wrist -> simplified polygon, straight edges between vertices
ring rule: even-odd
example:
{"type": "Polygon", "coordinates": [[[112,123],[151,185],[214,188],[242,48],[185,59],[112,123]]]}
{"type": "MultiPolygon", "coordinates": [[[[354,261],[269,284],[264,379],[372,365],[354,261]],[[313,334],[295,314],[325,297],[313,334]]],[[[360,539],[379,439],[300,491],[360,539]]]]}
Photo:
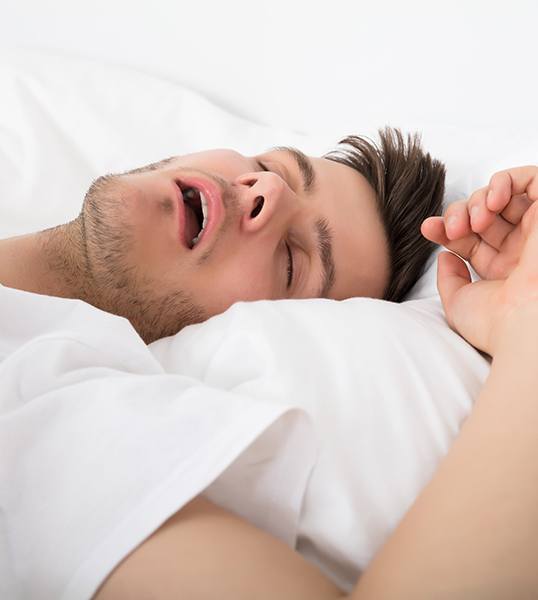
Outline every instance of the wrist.
{"type": "Polygon", "coordinates": [[[490,347],[492,348],[491,355],[493,356],[506,351],[511,352],[521,350],[523,344],[525,348],[530,348],[535,347],[538,354],[538,301],[530,302],[514,307],[507,311],[503,317],[499,319],[498,324],[492,332],[490,347]]]}

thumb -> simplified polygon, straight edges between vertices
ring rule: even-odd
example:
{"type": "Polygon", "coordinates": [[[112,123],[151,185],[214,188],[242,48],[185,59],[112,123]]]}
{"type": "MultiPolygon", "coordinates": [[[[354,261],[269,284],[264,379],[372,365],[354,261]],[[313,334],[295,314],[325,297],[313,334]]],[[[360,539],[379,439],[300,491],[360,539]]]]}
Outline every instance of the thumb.
{"type": "Polygon", "coordinates": [[[444,310],[449,322],[453,323],[452,314],[452,310],[455,294],[464,286],[471,282],[471,275],[464,261],[454,254],[450,252],[441,252],[438,258],[437,283],[438,290],[441,298],[444,310]]]}

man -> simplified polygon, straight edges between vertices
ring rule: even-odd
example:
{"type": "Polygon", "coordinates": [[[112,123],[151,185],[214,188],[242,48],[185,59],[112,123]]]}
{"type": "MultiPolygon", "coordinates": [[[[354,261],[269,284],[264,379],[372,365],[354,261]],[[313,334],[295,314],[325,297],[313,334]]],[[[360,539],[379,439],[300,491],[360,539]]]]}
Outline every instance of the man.
{"type": "MultiPolygon", "coordinates": [[[[234,577],[232,565],[239,559],[257,582],[272,563],[273,598],[285,598],[278,591],[292,585],[300,597],[331,597],[338,589],[279,540],[261,532],[201,497],[202,490],[281,418],[281,433],[271,443],[285,459],[274,477],[285,474],[289,481],[279,494],[287,497],[307,477],[309,465],[299,442],[292,461],[285,454],[298,422],[292,423],[281,406],[257,410],[249,399],[209,389],[163,372],[145,345],[222,312],[238,300],[323,297],[341,299],[359,295],[401,301],[419,276],[433,246],[419,234],[422,220],[440,212],[444,187],[444,167],[421,150],[418,139],[389,129],[380,132],[380,147],[358,137],[345,138],[346,147],[320,158],[307,157],[298,150],[278,148],[252,158],[226,149],[171,158],[125,174],[100,177],[89,189],[78,219],[54,229],[0,241],[0,301],[2,305],[2,404],[0,466],[3,481],[12,482],[1,494],[0,525],[9,526],[10,547],[0,545],[0,595],[7,579],[24,598],[86,597],[136,545],[159,529],[101,589],[102,598],[130,597],[121,586],[123,573],[145,598],[145,587],[131,574],[133,568],[150,587],[156,584],[152,566],[162,567],[163,552],[188,554],[185,566],[196,575],[194,586],[205,580],[206,540],[197,527],[208,523],[218,561],[225,567],[221,550],[233,562],[228,566],[238,593],[249,592],[243,579],[234,577]],[[230,531],[243,549],[241,558],[226,549],[230,531]],[[178,488],[156,496],[179,471],[178,488]],[[1,570],[14,555],[17,578],[1,570]],[[184,524],[202,544],[196,548],[184,524]],[[51,528],[59,543],[49,548],[51,528]],[[310,581],[302,591],[301,572],[310,581]],[[257,559],[259,551],[267,557],[267,564],[257,559]]],[[[175,593],[166,576],[157,576],[166,589],[155,590],[156,598],[175,593]]],[[[276,519],[286,531],[286,509],[276,519]]]]}
{"type": "Polygon", "coordinates": [[[445,166],[422,152],[418,136],[408,136],[407,142],[398,130],[380,130],[380,146],[354,135],[342,140],[343,147],[320,158],[308,157],[296,149],[278,148],[251,158],[230,150],[215,150],[172,158],[120,175],[107,175],[96,180],[88,192],[78,219],[50,230],[0,241],[0,284],[41,294],[79,299],[108,312],[128,318],[145,343],[174,334],[186,326],[224,311],[237,300],[320,297],[338,299],[365,296],[401,301],[420,275],[433,246],[419,234],[421,221],[440,212],[444,190],[445,166]]]}

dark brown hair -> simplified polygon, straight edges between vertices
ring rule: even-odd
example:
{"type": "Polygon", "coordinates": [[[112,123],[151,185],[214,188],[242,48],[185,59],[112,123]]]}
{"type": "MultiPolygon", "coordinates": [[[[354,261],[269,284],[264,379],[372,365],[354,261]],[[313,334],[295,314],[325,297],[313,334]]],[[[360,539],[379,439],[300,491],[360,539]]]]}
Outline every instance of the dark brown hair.
{"type": "Polygon", "coordinates": [[[350,166],[362,174],[373,188],[377,198],[379,211],[387,237],[390,257],[390,273],[389,282],[384,294],[384,299],[397,302],[402,301],[423,272],[426,263],[434,248],[434,244],[425,239],[420,232],[421,223],[427,217],[440,214],[443,200],[446,173],[444,164],[424,153],[421,147],[420,134],[407,134],[407,144],[400,129],[386,127],[378,130],[381,142],[378,146],[369,138],[351,135],[340,141],[347,148],[338,148],[324,155],[328,159],[350,166]]]}

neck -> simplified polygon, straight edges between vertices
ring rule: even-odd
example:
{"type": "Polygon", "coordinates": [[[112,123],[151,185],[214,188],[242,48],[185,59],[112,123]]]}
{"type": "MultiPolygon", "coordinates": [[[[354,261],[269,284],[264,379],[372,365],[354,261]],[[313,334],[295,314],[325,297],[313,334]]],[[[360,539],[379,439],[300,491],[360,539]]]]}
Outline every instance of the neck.
{"type": "Polygon", "coordinates": [[[89,301],[91,282],[85,254],[82,224],[79,218],[71,222],[54,228],[31,234],[0,240],[0,283],[5,286],[45,295],[82,299],[89,301]]]}

